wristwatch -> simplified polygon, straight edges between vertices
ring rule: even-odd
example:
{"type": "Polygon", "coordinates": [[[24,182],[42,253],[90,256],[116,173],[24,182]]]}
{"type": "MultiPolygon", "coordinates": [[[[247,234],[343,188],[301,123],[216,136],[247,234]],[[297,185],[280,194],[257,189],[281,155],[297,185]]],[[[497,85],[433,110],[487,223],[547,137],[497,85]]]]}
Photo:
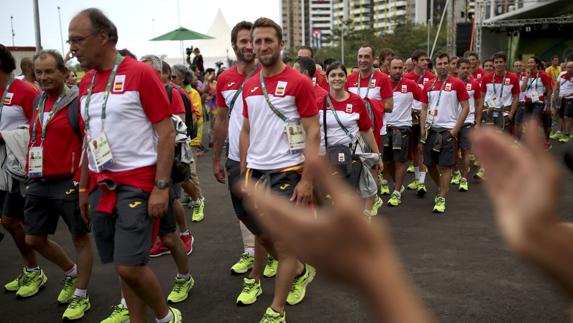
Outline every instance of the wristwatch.
{"type": "Polygon", "coordinates": [[[155,187],[157,187],[159,189],[165,189],[169,187],[170,185],[169,181],[161,180],[155,180],[155,187]]]}

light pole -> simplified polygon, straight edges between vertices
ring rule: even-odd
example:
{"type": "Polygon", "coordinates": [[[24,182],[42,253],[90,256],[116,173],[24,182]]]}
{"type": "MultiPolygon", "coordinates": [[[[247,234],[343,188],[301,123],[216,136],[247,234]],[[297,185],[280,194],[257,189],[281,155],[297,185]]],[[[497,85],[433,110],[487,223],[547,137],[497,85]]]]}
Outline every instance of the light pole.
{"type": "MultiPolygon", "coordinates": [[[[152,36],[155,37],[155,18],[152,18],[152,36]]],[[[153,52],[155,56],[156,54],[156,42],[153,42],[153,52]]]]}
{"type": "Polygon", "coordinates": [[[60,6],[57,6],[59,22],[60,39],[61,41],[61,51],[62,55],[65,55],[64,48],[64,42],[63,37],[62,24],[60,6]]]}
{"type": "Polygon", "coordinates": [[[33,3],[34,18],[35,34],[35,38],[36,50],[37,52],[41,50],[42,48],[41,41],[40,22],[39,7],[38,0],[34,0],[33,3]]]}
{"type": "Polygon", "coordinates": [[[10,15],[11,25],[11,32],[12,44],[13,48],[15,45],[15,41],[14,39],[15,35],[13,23],[13,18],[15,17],[11,16],[10,15]]]}

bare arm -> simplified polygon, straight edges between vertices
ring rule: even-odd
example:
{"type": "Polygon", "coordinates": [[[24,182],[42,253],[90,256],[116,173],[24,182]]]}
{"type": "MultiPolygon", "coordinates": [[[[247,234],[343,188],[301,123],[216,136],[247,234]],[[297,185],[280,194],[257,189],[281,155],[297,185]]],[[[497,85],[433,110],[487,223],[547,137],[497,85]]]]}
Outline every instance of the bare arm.
{"type": "Polygon", "coordinates": [[[469,112],[469,102],[470,101],[466,100],[460,103],[462,107],[462,110],[454,128],[450,131],[455,138],[456,137],[464,123],[467,116],[469,112]]]}
{"type": "MultiPolygon", "coordinates": [[[[318,119],[318,115],[300,119],[306,135],[305,140],[305,146],[304,150],[305,160],[310,160],[318,156],[320,145],[320,127],[318,119]]],[[[304,170],[301,179],[294,189],[291,200],[300,203],[306,203],[312,201],[313,186],[312,183],[312,173],[304,170]]],[[[306,161],[305,162],[306,167],[306,161]]]]}
{"type": "MultiPolygon", "coordinates": [[[[153,125],[153,127],[158,136],[156,174],[155,180],[161,180],[169,182],[171,177],[171,172],[174,158],[175,132],[172,122],[170,118],[166,118],[153,125]]],[[[161,189],[154,187],[149,198],[149,205],[148,210],[151,217],[161,217],[166,213],[169,200],[169,189],[161,189]]]]}
{"type": "Polygon", "coordinates": [[[428,105],[424,103],[422,103],[422,107],[420,115],[420,121],[421,138],[425,138],[426,126],[426,121],[428,110],[428,105]]]}
{"type": "Polygon", "coordinates": [[[475,116],[476,126],[478,126],[478,128],[481,124],[483,111],[483,108],[484,100],[483,95],[480,99],[475,101],[475,116]]]}
{"type": "Polygon", "coordinates": [[[214,127],[213,146],[213,155],[212,159],[214,176],[220,183],[225,183],[225,175],[223,167],[221,164],[221,157],[224,143],[228,135],[228,123],[229,125],[228,116],[229,109],[225,108],[217,107],[218,115],[215,121],[214,127]]]}
{"type": "Polygon", "coordinates": [[[517,108],[519,100],[519,95],[513,95],[512,98],[512,102],[510,111],[509,116],[510,120],[513,119],[514,116],[517,110],[517,108]]]}
{"type": "MultiPolygon", "coordinates": [[[[79,201],[80,213],[84,221],[88,223],[90,218],[88,206],[89,202],[89,170],[88,159],[87,155],[88,153],[87,149],[82,149],[82,157],[80,161],[80,170],[79,193],[79,201]]],[[[87,141],[87,138],[83,139],[87,141]]]]}
{"type": "Polygon", "coordinates": [[[240,164],[241,174],[245,171],[247,167],[247,163],[246,158],[250,143],[250,128],[249,119],[245,118],[244,117],[243,124],[240,134],[239,142],[240,158],[240,164]]]}
{"type": "Polygon", "coordinates": [[[389,97],[384,100],[384,111],[387,113],[389,113],[393,111],[393,97],[389,97]]]}
{"type": "Polygon", "coordinates": [[[360,132],[362,137],[364,140],[369,146],[373,152],[379,154],[380,152],[378,148],[378,146],[375,140],[372,129],[371,128],[366,131],[362,131],[360,132]]]}

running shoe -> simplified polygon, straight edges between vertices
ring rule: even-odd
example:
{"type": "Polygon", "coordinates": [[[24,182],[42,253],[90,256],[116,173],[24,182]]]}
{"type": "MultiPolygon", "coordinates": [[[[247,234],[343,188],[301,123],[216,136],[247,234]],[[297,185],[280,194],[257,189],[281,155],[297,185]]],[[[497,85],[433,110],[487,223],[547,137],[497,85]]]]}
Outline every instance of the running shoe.
{"type": "Polygon", "coordinates": [[[451,179],[451,184],[455,185],[459,185],[460,183],[461,176],[461,172],[459,170],[455,170],[457,171],[454,171],[452,176],[451,179]]]}
{"type": "Polygon", "coordinates": [[[459,191],[462,192],[466,192],[470,189],[469,188],[468,182],[466,178],[461,178],[459,186],[459,191]]]}
{"type": "Polygon", "coordinates": [[[200,198],[200,201],[197,203],[193,205],[193,211],[192,218],[192,222],[199,222],[203,220],[204,218],[205,199],[204,198],[200,198]]]}
{"type": "Polygon", "coordinates": [[[236,301],[237,305],[250,305],[256,302],[258,296],[262,295],[262,288],[260,282],[253,278],[249,278],[245,277],[243,280],[243,285],[242,290],[238,297],[236,301]]]}
{"type": "Polygon", "coordinates": [[[417,190],[418,188],[419,183],[418,179],[415,179],[407,185],[407,189],[410,190],[417,190]]]}
{"type": "Polygon", "coordinates": [[[445,198],[441,197],[439,197],[436,202],[434,206],[433,211],[435,213],[444,213],[446,209],[446,203],[445,198]]]}
{"type": "Polygon", "coordinates": [[[263,275],[268,278],[274,277],[276,275],[278,267],[278,260],[277,260],[270,256],[268,256],[267,261],[267,263],[264,269],[263,275]]]}
{"type": "Polygon", "coordinates": [[[390,198],[387,203],[389,207],[396,207],[400,205],[401,203],[401,194],[400,194],[397,192],[393,192],[390,198]]]}
{"type": "Polygon", "coordinates": [[[483,180],[484,180],[485,176],[485,170],[482,168],[481,167],[475,175],[474,173],[474,179],[483,180]]]}
{"type": "Polygon", "coordinates": [[[561,143],[568,143],[570,140],[570,136],[568,135],[564,135],[564,134],[560,136],[558,141],[561,143]]]}
{"type": "Polygon", "coordinates": [[[286,313],[281,314],[275,311],[270,307],[268,307],[264,315],[260,321],[259,323],[286,323],[286,313]]]}
{"type": "Polygon", "coordinates": [[[370,211],[370,215],[372,216],[376,216],[378,213],[379,208],[382,206],[384,202],[382,198],[378,197],[378,195],[375,195],[375,200],[370,211]]]}
{"type": "Polygon", "coordinates": [[[4,285],[4,289],[9,292],[14,292],[18,291],[19,287],[21,286],[21,282],[26,272],[26,268],[24,267],[23,266],[22,270],[18,276],[13,280],[4,285]]]}
{"type": "Polygon", "coordinates": [[[407,167],[407,173],[414,173],[415,171],[414,166],[415,165],[411,164],[407,167]]]}
{"type": "Polygon", "coordinates": [[[306,292],[307,287],[313,280],[316,274],[316,270],[310,265],[306,264],[305,267],[305,271],[303,275],[295,279],[291,287],[291,289],[287,297],[287,303],[290,305],[295,305],[299,303],[304,299],[306,292]]]}
{"type": "Polygon", "coordinates": [[[152,248],[150,252],[150,257],[154,258],[157,257],[164,255],[170,254],[170,250],[165,246],[163,244],[161,241],[162,240],[158,240],[152,248]]]}
{"type": "Polygon", "coordinates": [[[187,234],[185,235],[180,235],[180,238],[183,242],[185,246],[186,254],[189,255],[192,253],[193,249],[194,238],[191,234],[187,234]]]}
{"type": "Polygon", "coordinates": [[[390,193],[390,188],[387,182],[385,183],[381,183],[380,188],[380,194],[383,195],[389,195],[390,193]]]}
{"type": "Polygon", "coordinates": [[[424,197],[427,192],[427,191],[426,187],[424,183],[419,183],[417,189],[417,195],[420,197],[424,197]]]}
{"type": "Polygon", "coordinates": [[[174,286],[172,290],[168,296],[167,301],[171,303],[179,303],[187,299],[190,291],[194,286],[194,279],[190,276],[188,279],[184,278],[180,278],[176,277],[175,280],[174,286]]]}
{"type": "Polygon", "coordinates": [[[128,309],[121,303],[112,307],[112,312],[110,316],[100,322],[101,323],[125,323],[129,322],[129,313],[128,309]]]}
{"type": "Polygon", "coordinates": [[[18,291],[16,293],[17,297],[26,298],[33,296],[38,293],[41,288],[44,287],[48,280],[47,276],[44,273],[41,269],[38,271],[33,271],[29,272],[25,270],[22,277],[18,291]]]}
{"type": "Polygon", "coordinates": [[[181,311],[173,307],[169,307],[169,309],[171,312],[174,318],[167,323],[182,323],[182,316],[181,311]]]}
{"type": "Polygon", "coordinates": [[[560,131],[556,131],[552,130],[550,132],[549,138],[552,140],[557,140],[561,137],[561,133],[560,131]]]}
{"type": "Polygon", "coordinates": [[[231,268],[231,273],[236,275],[245,273],[252,268],[254,261],[254,257],[249,254],[248,252],[243,252],[245,253],[242,253],[239,259],[231,268]]]}
{"type": "Polygon", "coordinates": [[[77,320],[83,317],[85,314],[91,307],[90,301],[88,296],[76,296],[74,295],[71,300],[64,313],[63,312],[62,320],[77,320]]]}
{"type": "Polygon", "coordinates": [[[74,295],[74,293],[78,278],[74,277],[66,276],[64,280],[64,285],[58,296],[57,301],[61,304],[67,304],[71,302],[72,298],[74,295]]]}

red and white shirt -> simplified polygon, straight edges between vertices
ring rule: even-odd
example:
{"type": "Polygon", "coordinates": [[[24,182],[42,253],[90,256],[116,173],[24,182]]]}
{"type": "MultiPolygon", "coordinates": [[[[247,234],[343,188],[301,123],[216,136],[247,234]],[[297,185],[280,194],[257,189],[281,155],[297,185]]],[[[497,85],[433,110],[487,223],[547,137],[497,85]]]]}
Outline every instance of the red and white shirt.
{"type": "MultiPolygon", "coordinates": [[[[0,131],[8,130],[12,130],[22,126],[28,125],[32,116],[34,100],[39,91],[27,82],[18,79],[14,79],[9,88],[4,100],[4,104],[1,112],[0,127],[0,131]]],[[[4,95],[5,88],[1,87],[0,90],[0,97],[4,95]]]]}
{"type": "Polygon", "coordinates": [[[394,103],[392,112],[385,114],[384,121],[385,125],[400,127],[412,127],[412,107],[415,99],[416,100],[420,101],[421,91],[418,85],[413,81],[403,77],[398,83],[390,82],[393,89],[393,103],[394,103]]]}
{"type": "MultiPolygon", "coordinates": [[[[263,94],[258,72],[252,77],[247,80],[243,89],[243,116],[248,120],[250,127],[250,142],[247,154],[247,168],[262,170],[277,170],[298,165],[304,163],[304,157],[303,153],[294,154],[290,153],[287,137],[285,131],[285,122],[274,113],[268,105],[263,94]]],[[[267,90],[269,99],[275,108],[290,120],[312,117],[317,115],[318,109],[311,79],[302,75],[287,65],[283,71],[276,75],[264,78],[265,85],[267,90]]]]}
{"type": "MultiPolygon", "coordinates": [[[[404,74],[402,78],[407,79],[414,81],[419,86],[420,90],[422,90],[426,84],[434,79],[435,79],[435,75],[430,72],[431,71],[426,70],[422,75],[417,74],[413,71],[404,74]]],[[[422,104],[419,100],[415,100],[413,104],[413,109],[416,110],[421,110],[422,106],[422,104]]]]}
{"type": "Polygon", "coordinates": [[[421,101],[422,102],[428,105],[428,114],[432,113],[435,117],[431,127],[437,127],[450,129],[454,128],[457,122],[460,111],[460,103],[469,99],[468,93],[466,89],[466,85],[460,79],[450,76],[444,81],[438,79],[426,84],[422,92],[421,101]]]}
{"type": "Polygon", "coordinates": [[[550,76],[546,73],[542,71],[532,74],[528,78],[526,75],[525,83],[526,81],[525,100],[527,102],[531,102],[533,94],[536,93],[538,96],[540,102],[544,102],[544,94],[552,90],[552,80],[550,76]]]}
{"type": "Polygon", "coordinates": [[[559,87],[559,96],[563,98],[573,98],[573,77],[572,77],[566,72],[558,76],[557,83],[559,87]]]}
{"type": "Polygon", "coordinates": [[[481,67],[477,66],[479,67],[475,70],[477,71],[471,71],[471,76],[474,80],[478,81],[478,83],[480,82],[481,78],[485,76],[485,72],[484,71],[481,67]]]}
{"type": "MultiPolygon", "coordinates": [[[[251,71],[247,71],[247,74],[242,74],[238,73],[236,65],[220,74],[217,81],[216,93],[217,107],[229,109],[233,98],[235,94],[239,89],[247,75],[251,71]]],[[[241,128],[243,124],[243,104],[242,95],[239,93],[233,105],[230,116],[228,133],[229,143],[229,147],[228,158],[235,161],[240,161],[239,148],[239,139],[241,128]]],[[[252,75],[258,77],[260,68],[260,66],[252,75]]]]}
{"type": "Polygon", "coordinates": [[[527,75],[524,73],[523,73],[518,76],[519,80],[520,89],[519,98],[519,102],[525,102],[525,92],[523,91],[521,91],[521,87],[527,80],[527,75]]]}
{"type": "Polygon", "coordinates": [[[185,114],[185,107],[180,93],[176,88],[172,87],[171,88],[171,100],[169,108],[170,113],[173,115],[185,114]]]}
{"type": "Polygon", "coordinates": [[[499,76],[495,73],[491,73],[484,76],[481,80],[481,92],[484,93],[484,105],[490,108],[496,108],[507,107],[512,105],[514,95],[519,95],[520,91],[520,83],[518,77],[514,74],[510,72],[506,72],[501,76],[499,76]],[[495,100],[496,107],[491,106],[495,100]]]}
{"type": "Polygon", "coordinates": [[[356,94],[350,93],[349,98],[343,101],[337,101],[330,95],[330,99],[340,121],[349,132],[352,137],[352,139],[348,136],[340,126],[335,117],[328,103],[320,105],[319,115],[321,130],[321,152],[325,152],[324,123],[324,115],[326,112],[326,129],[329,146],[338,145],[344,145],[348,146],[352,144],[352,140],[357,137],[359,131],[367,131],[372,127],[372,123],[368,114],[363,100],[356,94]]]}
{"type": "Polygon", "coordinates": [[[330,89],[330,87],[327,81],[327,78],[325,72],[317,69],[312,79],[314,85],[318,85],[319,86],[328,92],[330,89]]]}
{"type": "MultiPolygon", "coordinates": [[[[137,61],[129,57],[125,57],[119,66],[111,88],[107,103],[105,125],[102,121],[102,109],[105,87],[112,70],[97,73],[89,107],[89,129],[87,133],[88,138],[94,138],[102,133],[104,129],[112,152],[113,163],[107,170],[113,172],[122,172],[155,165],[157,161],[157,136],[152,125],[170,117],[169,103],[164,86],[155,71],[148,65],[137,61]]],[[[82,79],[79,85],[82,119],[84,123],[87,117],[85,107],[88,89],[95,70],[90,70],[82,79]]],[[[92,172],[98,172],[92,157],[89,153],[89,167],[92,172]]]]}
{"type": "MultiPolygon", "coordinates": [[[[482,96],[482,90],[479,84],[476,80],[469,80],[465,84],[469,97],[468,103],[469,105],[469,112],[464,122],[464,123],[468,123],[475,124],[475,114],[476,100],[479,100],[482,96]]],[[[460,114],[462,109],[460,104],[459,109],[460,114]]],[[[483,82],[482,85],[483,88],[483,82]]]]}

